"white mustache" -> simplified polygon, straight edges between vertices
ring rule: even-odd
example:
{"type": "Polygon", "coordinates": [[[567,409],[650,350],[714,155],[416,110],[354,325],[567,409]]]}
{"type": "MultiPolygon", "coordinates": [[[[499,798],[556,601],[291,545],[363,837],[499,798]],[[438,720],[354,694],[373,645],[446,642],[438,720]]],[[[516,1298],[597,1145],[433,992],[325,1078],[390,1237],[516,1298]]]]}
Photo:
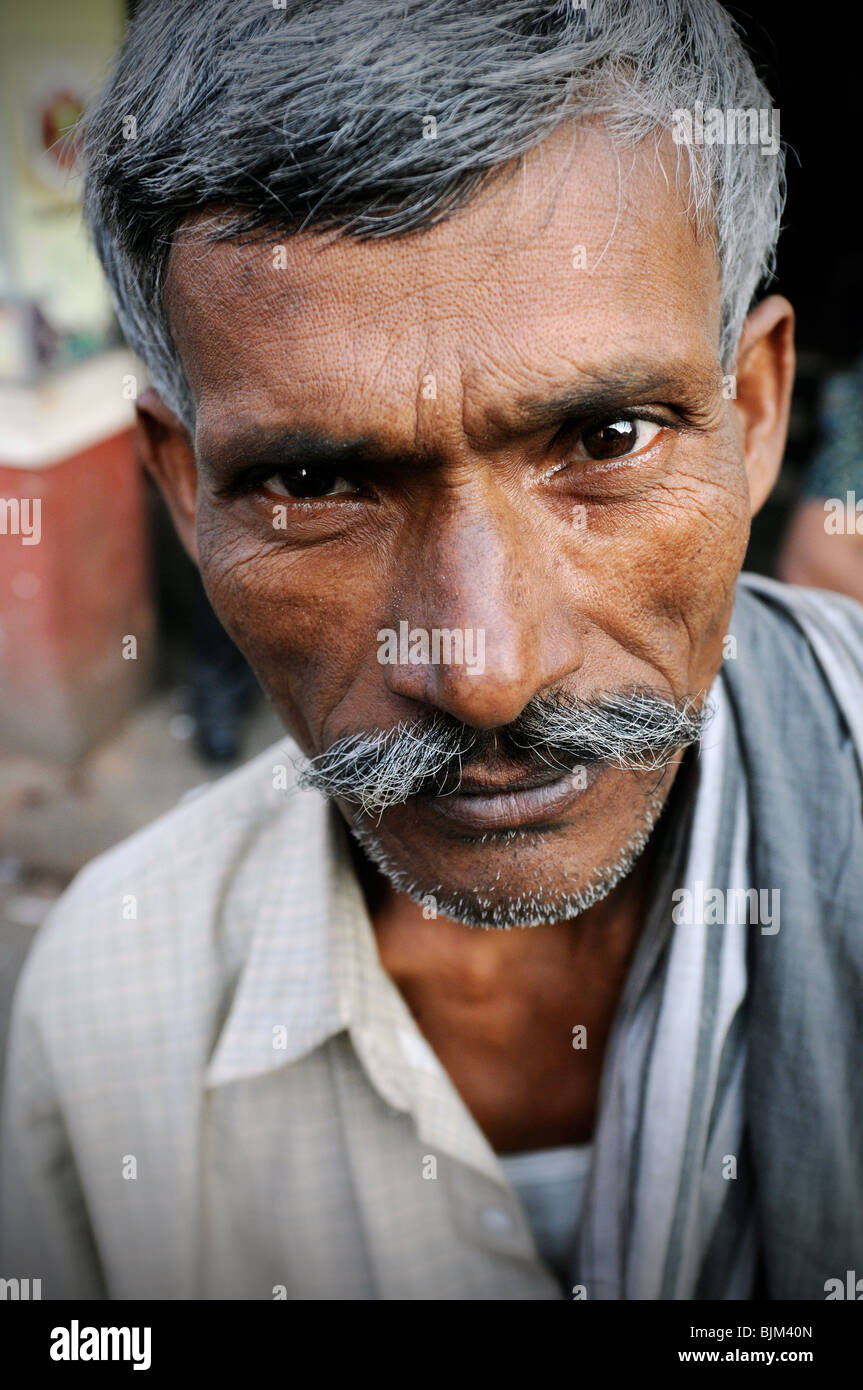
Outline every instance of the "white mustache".
{"type": "Polygon", "coordinates": [[[348,735],[334,741],[324,752],[300,764],[299,784],[359,806],[364,813],[377,815],[422,793],[458,790],[469,753],[475,766],[480,755],[494,744],[496,752],[507,749],[521,768],[543,766],[570,772],[576,767],[599,763],[635,771],[663,770],[676,752],[699,740],[712,713],[706,703],[699,709],[697,696],[688,696],[678,703],[645,688],[593,701],[583,701],[570,696],[535,697],[514,722],[493,734],[482,734],[441,711],[414,723],[401,723],[388,731],[348,735]]]}

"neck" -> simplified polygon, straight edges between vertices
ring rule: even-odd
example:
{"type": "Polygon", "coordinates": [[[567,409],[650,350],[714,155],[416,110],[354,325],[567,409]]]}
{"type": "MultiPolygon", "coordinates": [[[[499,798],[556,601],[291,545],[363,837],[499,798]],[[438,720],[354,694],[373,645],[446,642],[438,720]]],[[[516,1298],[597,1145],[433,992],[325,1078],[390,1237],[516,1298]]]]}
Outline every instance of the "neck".
{"type": "Polygon", "coordinates": [[[686,796],[690,779],[691,759],[685,756],[675,769],[665,808],[646,848],[628,875],[605,898],[574,918],[525,929],[475,929],[442,916],[431,919],[424,918],[422,906],[394,888],[350,837],[351,853],[365,895],[382,962],[398,984],[405,975],[412,976],[435,970],[443,960],[458,961],[467,977],[477,970],[486,979],[501,971],[517,970],[520,962],[548,960],[583,952],[617,961],[631,953],[643,924],[646,905],[650,902],[656,860],[674,833],[675,809],[686,796]]]}
{"type": "Polygon", "coordinates": [[[676,816],[665,813],[632,871],[606,898],[575,918],[524,929],[475,929],[440,916],[427,921],[420,907],[391,886],[356,850],[358,869],[365,888],[380,960],[491,1146],[503,1153],[587,1141],[594,1129],[605,1048],[653,890],[654,874],[665,843],[675,832],[676,816]]]}

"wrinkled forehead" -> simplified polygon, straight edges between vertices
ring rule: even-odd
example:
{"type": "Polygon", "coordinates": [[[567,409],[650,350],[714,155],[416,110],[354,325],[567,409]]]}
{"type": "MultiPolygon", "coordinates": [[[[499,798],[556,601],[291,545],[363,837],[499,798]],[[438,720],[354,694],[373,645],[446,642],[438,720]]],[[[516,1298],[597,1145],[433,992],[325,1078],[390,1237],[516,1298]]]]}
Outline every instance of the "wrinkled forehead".
{"type": "Polygon", "coordinates": [[[289,410],[296,418],[328,391],[332,408],[354,392],[369,401],[416,392],[418,376],[431,372],[476,387],[480,394],[505,392],[508,384],[528,386],[566,368],[602,376],[604,361],[690,360],[697,369],[718,362],[720,320],[719,265],[712,240],[698,232],[688,207],[685,169],[678,168],[679,148],[664,139],[617,149],[601,129],[565,126],[507,170],[446,221],[408,236],[361,240],[332,232],[308,232],[263,240],[208,241],[205,231],[213,216],[188,223],[171,252],[166,294],[170,322],[195,399],[200,432],[209,414],[230,408],[261,416],[289,410]]]}

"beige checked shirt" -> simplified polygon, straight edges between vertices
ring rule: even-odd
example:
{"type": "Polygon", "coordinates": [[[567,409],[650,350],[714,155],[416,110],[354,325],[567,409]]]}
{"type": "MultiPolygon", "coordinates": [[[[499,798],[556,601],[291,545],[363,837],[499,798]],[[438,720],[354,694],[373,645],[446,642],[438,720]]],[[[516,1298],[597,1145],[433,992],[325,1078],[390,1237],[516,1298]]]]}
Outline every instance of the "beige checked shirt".
{"type": "Polygon", "coordinates": [[[33,946],[16,997],[6,1074],[0,1174],[0,1276],[43,1279],[43,1297],[199,1299],[558,1299],[567,1296],[540,1260],[522,1206],[495,1156],[384,970],[338,816],[317,794],[293,787],[292,746],[284,742],[201,793],[87,867],[61,900],[33,946]]]}

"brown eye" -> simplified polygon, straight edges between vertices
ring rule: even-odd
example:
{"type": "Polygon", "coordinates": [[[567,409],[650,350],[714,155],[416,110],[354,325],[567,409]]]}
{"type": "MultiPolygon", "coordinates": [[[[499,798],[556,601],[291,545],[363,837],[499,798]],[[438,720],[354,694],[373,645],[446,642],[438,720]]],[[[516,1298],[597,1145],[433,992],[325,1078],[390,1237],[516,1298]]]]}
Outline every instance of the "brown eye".
{"type": "Polygon", "coordinates": [[[264,481],[267,490],[279,496],[294,499],[318,499],[347,494],[356,494],[357,490],[353,484],[333,470],[315,469],[298,466],[288,469],[284,469],[264,481]]]}
{"type": "Polygon", "coordinates": [[[619,458],[643,449],[655,438],[661,427],[658,423],[636,418],[604,421],[583,431],[580,442],[580,454],[585,458],[596,461],[619,458]]]}

